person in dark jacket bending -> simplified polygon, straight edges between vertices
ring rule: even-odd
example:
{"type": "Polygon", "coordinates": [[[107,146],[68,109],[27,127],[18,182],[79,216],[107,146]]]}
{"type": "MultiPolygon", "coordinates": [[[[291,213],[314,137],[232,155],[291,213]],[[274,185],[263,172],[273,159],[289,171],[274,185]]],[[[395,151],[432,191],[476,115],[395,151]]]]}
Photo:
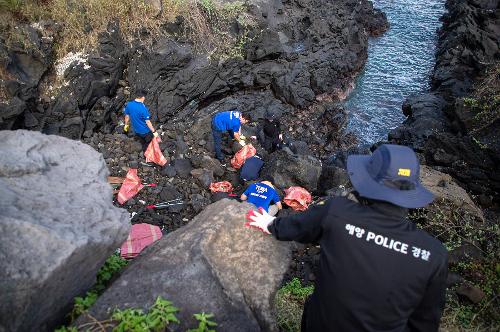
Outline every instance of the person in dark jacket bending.
{"type": "Polygon", "coordinates": [[[407,208],[423,207],[431,202],[434,196],[419,183],[419,164],[416,156],[410,148],[394,145],[382,145],[370,156],[353,155],[348,157],[347,168],[352,184],[357,191],[358,201],[342,197],[333,198],[323,204],[312,207],[306,212],[283,218],[273,218],[263,211],[257,212],[248,211],[247,217],[250,221],[247,225],[256,227],[280,240],[307,243],[319,243],[321,247],[319,271],[314,292],[306,302],[302,318],[302,331],[392,331],[438,331],[440,318],[444,307],[447,270],[447,251],[441,243],[407,219],[407,208]]]}
{"type": "Polygon", "coordinates": [[[263,121],[262,126],[262,130],[259,136],[259,140],[263,148],[269,153],[271,153],[275,151],[279,148],[281,143],[283,139],[280,123],[276,116],[272,114],[266,114],[266,118],[263,121]]]}

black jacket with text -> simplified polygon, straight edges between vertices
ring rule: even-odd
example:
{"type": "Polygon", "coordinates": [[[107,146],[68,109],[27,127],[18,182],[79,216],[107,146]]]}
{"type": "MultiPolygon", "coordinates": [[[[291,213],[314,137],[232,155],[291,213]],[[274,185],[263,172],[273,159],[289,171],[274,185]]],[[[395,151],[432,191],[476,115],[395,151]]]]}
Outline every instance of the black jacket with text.
{"type": "Polygon", "coordinates": [[[302,328],[303,332],[344,331],[419,331],[426,332],[438,330],[440,318],[444,307],[447,270],[447,252],[441,243],[406,219],[407,210],[388,203],[378,202],[368,205],[361,204],[343,197],[332,198],[322,205],[314,206],[304,213],[276,219],[267,229],[279,240],[292,240],[303,243],[319,243],[321,247],[319,271],[314,292],[308,300],[304,309],[302,328]]]}

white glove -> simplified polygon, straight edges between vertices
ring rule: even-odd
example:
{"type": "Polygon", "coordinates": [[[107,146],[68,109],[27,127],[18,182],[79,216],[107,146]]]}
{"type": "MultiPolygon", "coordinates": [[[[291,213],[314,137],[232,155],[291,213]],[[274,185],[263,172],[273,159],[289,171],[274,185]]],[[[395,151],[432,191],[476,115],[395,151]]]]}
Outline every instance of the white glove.
{"type": "Polygon", "coordinates": [[[247,220],[250,220],[244,224],[246,225],[244,226],[251,227],[255,227],[267,234],[271,234],[270,233],[268,229],[269,224],[271,224],[275,218],[275,217],[270,216],[264,209],[260,208],[259,207],[259,212],[253,211],[254,210],[249,210],[246,215],[247,220]]]}
{"type": "Polygon", "coordinates": [[[241,140],[239,140],[239,144],[242,146],[245,146],[246,145],[245,141],[241,140]]]}
{"type": "Polygon", "coordinates": [[[158,137],[160,135],[155,131],[154,130],[153,135],[154,137],[158,137]]]}

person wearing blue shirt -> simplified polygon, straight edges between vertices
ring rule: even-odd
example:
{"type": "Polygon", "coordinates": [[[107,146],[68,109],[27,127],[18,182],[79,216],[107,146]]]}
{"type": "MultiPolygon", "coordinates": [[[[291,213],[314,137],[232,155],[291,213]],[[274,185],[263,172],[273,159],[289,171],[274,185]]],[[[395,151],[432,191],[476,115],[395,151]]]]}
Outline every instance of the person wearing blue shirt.
{"type": "Polygon", "coordinates": [[[222,134],[227,131],[231,137],[240,142],[240,144],[244,145],[244,136],[241,135],[241,124],[244,124],[248,122],[248,119],[240,112],[236,110],[227,111],[218,113],[213,117],[212,122],[212,131],[214,142],[214,146],[216,157],[220,162],[223,162],[224,157],[221,150],[222,138],[222,134]]]}
{"type": "Polygon", "coordinates": [[[276,215],[278,211],[282,209],[282,205],[279,196],[271,182],[267,180],[263,180],[263,181],[252,184],[247,188],[240,198],[243,201],[248,200],[248,202],[254,204],[257,208],[262,207],[268,214],[272,215],[276,215]],[[271,202],[276,203],[270,207],[271,202]]]}
{"type": "Polygon", "coordinates": [[[147,108],[144,104],[145,98],[147,94],[144,90],[140,90],[136,93],[136,97],[133,101],[129,101],[126,105],[124,109],[125,118],[125,122],[124,131],[127,133],[130,127],[130,122],[136,135],[140,141],[144,152],[147,148],[153,137],[158,137],[158,134],[152,125],[149,112],[147,108]]]}

